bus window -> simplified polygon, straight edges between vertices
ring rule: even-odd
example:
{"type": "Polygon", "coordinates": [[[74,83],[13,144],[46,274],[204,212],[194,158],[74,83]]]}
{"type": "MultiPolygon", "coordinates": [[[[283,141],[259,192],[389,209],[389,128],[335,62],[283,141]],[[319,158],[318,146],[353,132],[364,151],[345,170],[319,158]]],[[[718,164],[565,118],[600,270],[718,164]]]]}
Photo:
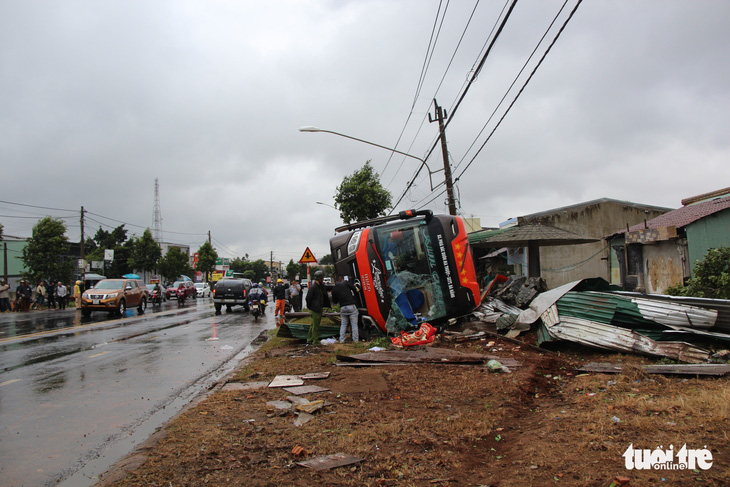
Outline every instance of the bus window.
{"type": "Polygon", "coordinates": [[[385,271],[385,276],[392,305],[386,321],[387,331],[398,332],[419,326],[421,322],[445,317],[447,313],[444,295],[445,281],[436,267],[436,260],[433,255],[431,240],[427,226],[423,220],[402,222],[376,228],[375,233],[385,271]]]}

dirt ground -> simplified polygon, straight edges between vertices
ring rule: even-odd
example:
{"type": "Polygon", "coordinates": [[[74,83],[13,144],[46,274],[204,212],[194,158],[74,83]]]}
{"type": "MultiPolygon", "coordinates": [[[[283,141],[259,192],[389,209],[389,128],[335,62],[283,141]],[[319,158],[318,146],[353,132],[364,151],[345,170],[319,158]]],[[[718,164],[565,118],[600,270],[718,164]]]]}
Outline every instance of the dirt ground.
{"type": "MultiPolygon", "coordinates": [[[[607,486],[611,485],[712,486],[730,485],[729,423],[730,395],[727,378],[683,378],[644,374],[637,365],[656,361],[634,356],[597,352],[583,348],[562,348],[551,354],[494,338],[458,343],[435,342],[431,347],[443,347],[461,352],[487,354],[507,363],[511,358],[519,363],[508,372],[492,373],[485,365],[423,364],[363,366],[337,366],[336,354],[348,355],[365,352],[371,343],[307,347],[293,340],[272,338],[228,382],[270,381],[276,376],[329,372],[329,378],[305,381],[329,391],[302,395],[311,401],[322,399],[326,405],[302,426],[295,426],[296,414],[266,406],[269,401],[285,400],[292,394],[278,388],[225,391],[219,389],[172,421],[150,444],[102,479],[101,484],[119,486],[312,486],[539,486],[552,485],[607,486]],[[684,444],[689,449],[708,449],[712,455],[712,467],[681,470],[627,470],[623,454],[631,444],[637,449],[679,450],[684,444]],[[296,463],[337,453],[352,455],[361,462],[320,471],[296,463]],[[575,369],[588,362],[612,362],[624,365],[622,374],[577,373],[575,369]]],[[[519,337],[527,343],[534,342],[534,336],[519,337]]]]}

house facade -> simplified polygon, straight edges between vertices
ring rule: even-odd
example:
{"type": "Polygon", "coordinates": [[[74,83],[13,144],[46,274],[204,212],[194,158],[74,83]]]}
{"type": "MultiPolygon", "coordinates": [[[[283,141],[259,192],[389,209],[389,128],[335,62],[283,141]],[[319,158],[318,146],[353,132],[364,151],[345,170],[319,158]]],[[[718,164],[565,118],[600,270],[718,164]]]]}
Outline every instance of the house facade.
{"type": "Polygon", "coordinates": [[[549,226],[564,230],[583,236],[597,238],[596,242],[579,244],[548,246],[539,247],[540,272],[550,289],[569,282],[589,277],[601,277],[612,283],[619,283],[619,273],[612,277],[612,266],[611,261],[612,257],[610,249],[604,239],[605,235],[612,234],[628,227],[664,214],[672,209],[606,198],[586,202],[523,216],[518,218],[520,225],[536,224],[549,226]]]}
{"type": "Polygon", "coordinates": [[[613,255],[611,262],[612,268],[613,283],[621,285],[625,290],[658,294],[662,294],[671,286],[681,284],[692,275],[696,263],[703,259],[709,249],[724,246],[730,246],[730,188],[688,198],[682,201],[682,207],[655,218],[609,235],[606,239],[613,255]]]}

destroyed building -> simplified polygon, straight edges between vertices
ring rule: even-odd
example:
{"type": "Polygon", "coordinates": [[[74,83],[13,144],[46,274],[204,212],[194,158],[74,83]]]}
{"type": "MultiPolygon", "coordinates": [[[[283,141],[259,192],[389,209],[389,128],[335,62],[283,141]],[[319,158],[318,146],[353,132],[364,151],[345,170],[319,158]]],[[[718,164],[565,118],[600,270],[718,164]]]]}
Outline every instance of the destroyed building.
{"type": "Polygon", "coordinates": [[[691,276],[695,263],[703,259],[709,249],[730,245],[730,188],[681,200],[683,207],[610,234],[606,239],[611,249],[611,283],[620,285],[624,290],[658,294],[662,294],[671,286],[682,284],[691,276]]]}

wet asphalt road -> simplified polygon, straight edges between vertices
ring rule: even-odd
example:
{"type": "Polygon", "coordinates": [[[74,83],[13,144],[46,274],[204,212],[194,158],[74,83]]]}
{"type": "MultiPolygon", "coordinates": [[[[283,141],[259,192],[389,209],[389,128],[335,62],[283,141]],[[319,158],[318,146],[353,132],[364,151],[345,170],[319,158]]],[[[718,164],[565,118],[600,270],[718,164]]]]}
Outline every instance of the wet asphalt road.
{"type": "Polygon", "coordinates": [[[97,477],[178,412],[186,404],[232,370],[240,360],[253,350],[251,343],[261,332],[275,326],[272,305],[267,308],[268,313],[256,322],[240,307],[216,317],[210,299],[189,300],[181,309],[174,303],[165,303],[160,310],[150,308],[142,315],[131,309],[122,317],[98,313],[84,319],[76,310],[0,314],[0,482],[3,486],[92,485],[97,477]]]}

